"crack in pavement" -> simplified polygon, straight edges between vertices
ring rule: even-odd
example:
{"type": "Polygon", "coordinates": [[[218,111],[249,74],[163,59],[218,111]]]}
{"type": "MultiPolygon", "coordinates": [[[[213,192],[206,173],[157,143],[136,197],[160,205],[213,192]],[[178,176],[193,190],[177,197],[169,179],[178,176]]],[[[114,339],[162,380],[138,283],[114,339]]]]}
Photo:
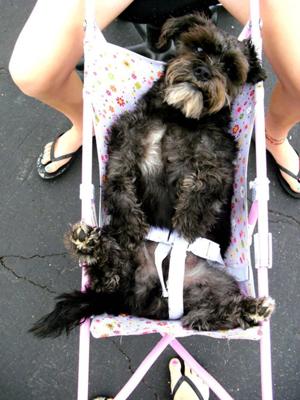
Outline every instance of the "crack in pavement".
{"type": "Polygon", "coordinates": [[[0,260],[8,258],[18,258],[24,260],[28,260],[36,258],[40,258],[42,259],[50,257],[63,256],[65,256],[69,254],[66,252],[63,253],[59,253],[47,254],[43,255],[35,254],[31,256],[13,255],[14,254],[8,255],[4,255],[0,256],[0,260]]]}
{"type": "Polygon", "coordinates": [[[5,264],[3,259],[1,256],[0,261],[0,265],[5,269],[12,274],[18,279],[24,280],[24,281],[29,283],[36,287],[43,289],[52,294],[57,294],[57,292],[50,289],[45,285],[38,284],[38,283],[24,276],[19,275],[11,268],[10,268],[6,265],[5,264]]]}
{"type": "Polygon", "coordinates": [[[289,221],[287,221],[281,219],[275,220],[270,221],[273,223],[276,223],[281,222],[288,223],[286,222],[290,221],[300,226],[300,221],[296,218],[280,212],[276,210],[277,211],[269,209],[270,216],[282,218],[283,218],[289,221]]]}
{"type": "MultiPolygon", "coordinates": [[[[117,342],[112,339],[112,342],[117,349],[126,359],[128,363],[128,369],[131,373],[133,375],[135,371],[133,370],[131,358],[128,355],[117,342]]],[[[159,400],[159,397],[154,388],[145,381],[145,378],[143,378],[142,381],[145,386],[152,391],[155,397],[155,400],[159,400]]]]}
{"type": "Polygon", "coordinates": [[[126,359],[128,363],[128,369],[131,373],[132,374],[134,373],[133,366],[132,368],[132,363],[130,358],[126,353],[121,347],[121,346],[117,344],[117,342],[112,339],[112,342],[117,349],[126,359]]]}

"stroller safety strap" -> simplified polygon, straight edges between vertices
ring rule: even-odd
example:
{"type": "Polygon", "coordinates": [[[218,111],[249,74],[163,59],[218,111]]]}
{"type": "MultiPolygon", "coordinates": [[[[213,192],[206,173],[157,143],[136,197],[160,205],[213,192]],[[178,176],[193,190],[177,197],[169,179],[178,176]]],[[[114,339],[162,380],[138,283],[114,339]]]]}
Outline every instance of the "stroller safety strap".
{"type": "Polygon", "coordinates": [[[197,256],[219,264],[224,265],[223,258],[222,260],[219,244],[204,238],[197,238],[191,245],[176,232],[169,232],[169,230],[152,227],[147,235],[146,239],[151,241],[158,242],[154,255],[155,260],[155,264],[162,288],[162,293],[163,297],[168,298],[169,319],[178,319],[182,317],[184,311],[183,302],[183,289],[186,252],[191,252],[197,256]],[[169,272],[168,274],[167,289],[164,281],[162,269],[162,261],[170,254],[169,272]]]}

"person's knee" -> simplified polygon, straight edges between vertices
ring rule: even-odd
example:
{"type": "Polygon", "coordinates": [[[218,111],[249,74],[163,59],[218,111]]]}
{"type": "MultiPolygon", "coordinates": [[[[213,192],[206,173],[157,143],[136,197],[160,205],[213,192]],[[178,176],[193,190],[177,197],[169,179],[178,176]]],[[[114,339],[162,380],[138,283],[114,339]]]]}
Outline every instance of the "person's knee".
{"type": "Polygon", "coordinates": [[[53,91],[58,84],[58,79],[54,76],[47,72],[33,63],[28,62],[19,60],[13,54],[10,60],[9,65],[9,71],[12,78],[14,82],[19,88],[22,92],[29,96],[37,98],[42,98],[46,94],[53,91]]]}
{"type": "Polygon", "coordinates": [[[279,80],[278,83],[279,93],[292,104],[296,105],[300,108],[300,80],[298,79],[294,79],[291,81],[287,80],[279,80]]]}

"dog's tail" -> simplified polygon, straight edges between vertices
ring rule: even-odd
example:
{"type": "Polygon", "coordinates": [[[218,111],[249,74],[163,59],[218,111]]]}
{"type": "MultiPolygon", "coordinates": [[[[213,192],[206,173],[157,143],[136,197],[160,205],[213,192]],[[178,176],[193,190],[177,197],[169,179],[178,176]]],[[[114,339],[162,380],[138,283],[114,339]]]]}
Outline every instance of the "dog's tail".
{"type": "Polygon", "coordinates": [[[89,289],[88,288],[85,292],[75,291],[71,293],[65,293],[57,297],[58,301],[53,311],[43,317],[35,323],[29,331],[39,338],[52,337],[56,337],[65,332],[67,334],[74,328],[82,323],[94,314],[100,314],[104,312],[116,314],[124,310],[119,310],[120,302],[114,294],[109,294],[97,293],[89,289]]]}

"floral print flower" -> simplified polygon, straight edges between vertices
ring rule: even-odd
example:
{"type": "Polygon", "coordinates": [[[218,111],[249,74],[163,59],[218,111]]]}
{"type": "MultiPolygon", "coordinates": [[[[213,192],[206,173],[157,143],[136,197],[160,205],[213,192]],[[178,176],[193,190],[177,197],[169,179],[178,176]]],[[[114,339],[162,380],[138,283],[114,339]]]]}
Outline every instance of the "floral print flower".
{"type": "Polygon", "coordinates": [[[234,135],[238,133],[239,129],[239,125],[235,124],[237,125],[234,125],[233,129],[232,127],[232,132],[234,135]]]}
{"type": "Polygon", "coordinates": [[[117,97],[116,100],[119,106],[124,107],[125,106],[125,102],[123,98],[124,97],[117,97]]]}

